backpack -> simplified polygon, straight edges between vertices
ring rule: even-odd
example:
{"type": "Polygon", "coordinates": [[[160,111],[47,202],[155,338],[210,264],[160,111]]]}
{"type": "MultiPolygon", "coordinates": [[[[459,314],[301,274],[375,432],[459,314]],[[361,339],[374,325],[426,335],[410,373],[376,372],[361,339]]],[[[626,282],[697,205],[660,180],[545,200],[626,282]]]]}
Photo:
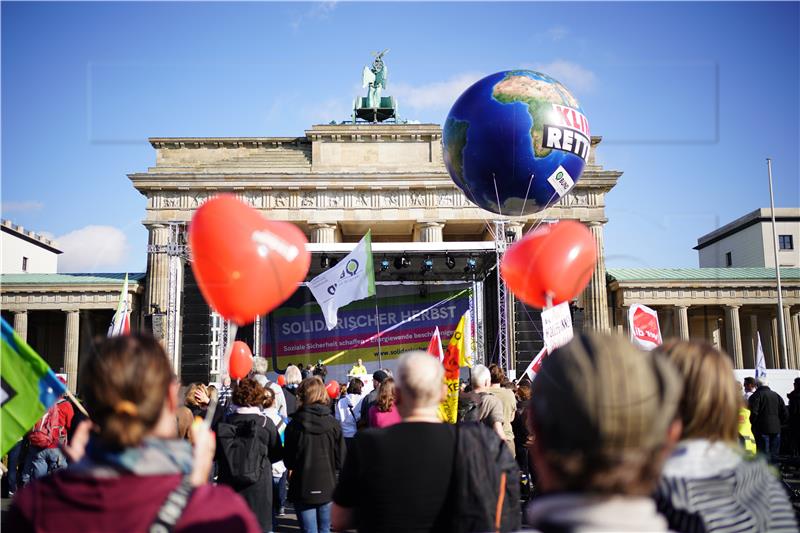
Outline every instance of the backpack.
{"type": "Polygon", "coordinates": [[[457,422],[476,422],[480,421],[479,416],[480,407],[484,394],[469,393],[462,396],[459,400],[457,411],[457,422]]]}
{"type": "Polygon", "coordinates": [[[50,407],[36,424],[29,434],[29,441],[31,445],[44,449],[51,448],[66,444],[67,438],[67,433],[62,420],[62,416],[57,402],[50,407]]]}
{"type": "Polygon", "coordinates": [[[266,444],[259,436],[256,420],[247,420],[234,423],[220,423],[216,431],[220,449],[220,453],[230,475],[232,482],[238,485],[252,485],[260,479],[264,470],[269,463],[266,444]]]}
{"type": "Polygon", "coordinates": [[[453,532],[496,532],[517,531],[521,525],[519,468],[506,443],[491,429],[482,423],[471,422],[456,425],[456,453],[454,461],[452,485],[452,496],[455,509],[453,515],[453,532]]]}

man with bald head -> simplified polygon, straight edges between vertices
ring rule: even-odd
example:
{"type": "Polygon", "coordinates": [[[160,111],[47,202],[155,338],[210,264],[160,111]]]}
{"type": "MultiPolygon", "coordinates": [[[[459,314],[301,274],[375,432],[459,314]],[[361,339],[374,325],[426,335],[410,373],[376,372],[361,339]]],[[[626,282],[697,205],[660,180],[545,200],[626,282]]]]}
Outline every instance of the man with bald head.
{"type": "Polygon", "coordinates": [[[348,454],[333,497],[332,524],[335,530],[355,528],[359,531],[401,532],[412,531],[443,531],[451,517],[452,509],[446,508],[455,450],[455,427],[441,422],[438,415],[438,406],[447,393],[443,381],[443,367],[437,359],[424,352],[411,352],[401,356],[396,372],[396,405],[403,422],[386,428],[359,432],[348,454]]]}

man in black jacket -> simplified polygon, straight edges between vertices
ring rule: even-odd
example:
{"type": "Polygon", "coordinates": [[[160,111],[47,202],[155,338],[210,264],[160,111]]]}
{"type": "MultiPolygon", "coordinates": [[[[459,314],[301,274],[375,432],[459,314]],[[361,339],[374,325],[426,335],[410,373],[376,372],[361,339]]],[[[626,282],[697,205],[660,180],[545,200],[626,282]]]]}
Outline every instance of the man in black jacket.
{"type": "Polygon", "coordinates": [[[750,420],[756,439],[758,451],[767,455],[770,462],[774,462],[780,450],[780,441],[781,425],[787,422],[788,413],[785,405],[780,395],[770,389],[765,378],[758,378],[757,383],[758,387],[749,400],[750,420]]]}

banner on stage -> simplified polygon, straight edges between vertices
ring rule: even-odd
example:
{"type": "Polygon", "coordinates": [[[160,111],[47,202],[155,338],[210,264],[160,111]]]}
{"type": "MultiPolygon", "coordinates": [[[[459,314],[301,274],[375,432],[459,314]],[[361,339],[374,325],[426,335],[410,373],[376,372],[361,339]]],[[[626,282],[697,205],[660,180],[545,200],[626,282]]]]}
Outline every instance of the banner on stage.
{"type": "Polygon", "coordinates": [[[551,353],[557,348],[569,342],[573,337],[573,330],[571,313],[569,306],[569,302],[563,302],[548,309],[543,310],[541,314],[543,330],[543,337],[545,348],[547,353],[551,353]]]}
{"type": "Polygon", "coordinates": [[[649,307],[639,304],[634,304],[629,308],[628,317],[630,334],[633,344],[645,350],[651,350],[662,344],[662,339],[657,312],[649,307]]]}
{"type": "Polygon", "coordinates": [[[360,300],[338,310],[337,326],[329,330],[321,309],[306,287],[301,287],[290,300],[267,316],[262,325],[262,355],[272,359],[272,367],[282,371],[289,364],[315,364],[320,360],[325,360],[343,351],[346,352],[328,364],[328,377],[346,380],[347,371],[358,358],[362,358],[370,373],[378,368],[378,339],[364,343],[379,331],[384,332],[380,337],[381,360],[384,366],[391,368],[399,355],[413,349],[425,350],[430,342],[432,331],[438,326],[442,339],[450,339],[460,319],[469,308],[470,284],[452,284],[441,286],[429,285],[428,293],[421,297],[418,285],[378,285],[377,312],[375,299],[360,300]],[[402,324],[389,332],[385,331],[398,324],[402,324]]]}

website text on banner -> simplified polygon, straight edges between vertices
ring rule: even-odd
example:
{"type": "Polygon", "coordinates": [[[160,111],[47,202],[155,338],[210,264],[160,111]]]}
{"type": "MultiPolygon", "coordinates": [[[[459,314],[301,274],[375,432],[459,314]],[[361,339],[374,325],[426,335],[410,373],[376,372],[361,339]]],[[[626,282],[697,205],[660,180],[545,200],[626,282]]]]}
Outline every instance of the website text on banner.
{"type": "Polygon", "coordinates": [[[274,369],[281,371],[291,364],[316,364],[341,352],[345,352],[328,365],[328,378],[346,380],[347,370],[361,357],[370,373],[378,368],[378,338],[364,342],[380,333],[381,355],[385,367],[392,368],[399,355],[409,350],[427,348],[432,331],[438,326],[443,339],[448,339],[453,334],[460,318],[469,307],[472,286],[465,284],[450,284],[445,286],[430,286],[427,296],[421,296],[417,285],[377,285],[377,314],[374,298],[355,302],[338,310],[338,319],[336,328],[329,330],[320,308],[307,288],[301,286],[293,297],[267,317],[262,338],[262,355],[272,359],[274,369]]]}

